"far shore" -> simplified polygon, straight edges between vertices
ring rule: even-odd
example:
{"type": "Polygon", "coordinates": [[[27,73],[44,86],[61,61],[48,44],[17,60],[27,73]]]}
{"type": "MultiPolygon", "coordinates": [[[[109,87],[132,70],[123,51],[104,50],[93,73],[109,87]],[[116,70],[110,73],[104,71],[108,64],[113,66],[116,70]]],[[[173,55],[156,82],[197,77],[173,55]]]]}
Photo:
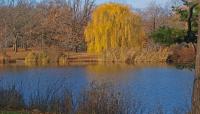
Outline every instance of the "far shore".
{"type": "Polygon", "coordinates": [[[192,48],[188,48],[177,46],[177,48],[171,48],[173,49],[167,48],[161,48],[160,47],[158,51],[151,51],[145,52],[147,51],[142,51],[138,53],[134,53],[134,55],[129,57],[130,56],[127,56],[127,60],[123,61],[115,59],[111,59],[105,58],[101,55],[94,54],[90,53],[85,52],[87,51],[77,52],[69,51],[62,49],[51,47],[43,49],[39,48],[31,48],[27,49],[19,48],[17,52],[13,51],[13,48],[7,48],[1,51],[0,52],[0,65],[11,64],[24,65],[28,64],[27,63],[32,65],[38,62],[43,64],[41,65],[47,65],[52,64],[63,65],[76,64],[74,65],[81,64],[102,63],[118,63],[139,64],[169,64],[167,63],[174,64],[184,64],[186,63],[193,64],[195,59],[194,53],[192,50],[192,48]],[[35,60],[39,58],[42,60],[35,60]],[[34,56],[36,57],[31,57],[34,56]]]}

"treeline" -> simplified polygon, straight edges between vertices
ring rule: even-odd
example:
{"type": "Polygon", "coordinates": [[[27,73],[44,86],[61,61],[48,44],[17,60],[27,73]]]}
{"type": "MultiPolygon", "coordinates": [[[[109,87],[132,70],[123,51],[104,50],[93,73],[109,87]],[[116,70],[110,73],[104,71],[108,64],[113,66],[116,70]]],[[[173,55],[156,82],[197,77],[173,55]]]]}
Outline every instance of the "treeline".
{"type": "MultiPolygon", "coordinates": [[[[86,43],[84,35],[85,29],[88,24],[92,23],[91,16],[94,9],[97,9],[98,7],[95,8],[95,0],[43,0],[39,1],[35,0],[0,0],[0,49],[11,48],[11,46],[16,53],[18,48],[24,48],[24,49],[37,47],[44,48],[50,46],[54,46],[70,51],[82,51],[91,48],[87,46],[92,43],[90,41],[86,43]]],[[[171,45],[177,43],[188,42],[196,43],[197,35],[197,19],[200,9],[199,5],[192,1],[178,1],[178,0],[169,3],[168,7],[161,6],[155,2],[150,3],[148,7],[142,10],[135,12],[130,7],[129,11],[141,17],[142,23],[138,22],[137,24],[141,24],[142,28],[144,28],[145,34],[148,40],[144,47],[152,48],[158,45],[171,45]]],[[[101,20],[97,19],[96,23],[98,23],[93,27],[97,30],[106,31],[103,37],[107,34],[110,39],[110,33],[115,33],[117,37],[121,37],[120,33],[127,33],[123,31],[119,32],[114,26],[118,26],[119,21],[115,23],[112,19],[110,22],[113,27],[111,31],[107,31],[103,25],[102,30],[98,29],[102,24],[97,25],[101,20]],[[118,32],[113,32],[113,30],[117,31],[118,32]]],[[[136,25],[132,24],[126,20],[125,24],[130,25],[129,30],[131,27],[135,29],[136,25]]],[[[109,14],[112,11],[106,9],[105,12],[109,14]]],[[[102,49],[103,46],[97,45],[99,49],[102,49]]],[[[110,18],[104,14],[106,19],[105,20],[110,18]]],[[[90,34],[92,34],[93,28],[91,28],[90,34]]],[[[119,17],[114,17],[121,19],[123,23],[123,19],[119,17]]],[[[133,18],[132,21],[136,21],[133,18]]],[[[133,39],[133,36],[130,37],[133,39]]],[[[111,36],[114,38],[115,36],[111,36]]],[[[92,39],[93,37],[89,38],[92,39]]]]}
{"type": "Polygon", "coordinates": [[[54,46],[65,49],[69,51],[78,51],[85,50],[86,46],[84,39],[84,28],[87,24],[90,18],[91,13],[94,7],[94,0],[44,0],[40,1],[28,0],[0,0],[0,48],[2,49],[9,48],[13,47],[13,49],[16,53],[18,50],[18,48],[24,48],[24,49],[37,47],[44,48],[50,46],[54,46]]]}
{"type": "Polygon", "coordinates": [[[152,2],[145,10],[141,11],[141,15],[143,16],[144,25],[147,33],[149,37],[153,40],[154,44],[153,45],[157,44],[164,45],[168,45],[168,46],[173,44],[185,42],[188,43],[196,43],[197,39],[198,27],[198,16],[200,11],[200,7],[196,1],[194,0],[174,0],[170,2],[169,2],[167,6],[167,7],[160,6],[160,5],[155,2],[152,2]]]}

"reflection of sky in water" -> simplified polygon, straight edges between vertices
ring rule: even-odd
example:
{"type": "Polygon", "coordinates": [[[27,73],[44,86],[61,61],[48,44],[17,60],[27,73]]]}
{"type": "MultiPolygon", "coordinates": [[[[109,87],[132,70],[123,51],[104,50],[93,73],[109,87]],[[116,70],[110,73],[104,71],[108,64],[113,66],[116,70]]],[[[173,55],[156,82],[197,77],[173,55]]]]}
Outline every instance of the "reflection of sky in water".
{"type": "Polygon", "coordinates": [[[172,111],[172,108],[177,107],[183,110],[183,109],[188,107],[188,105],[191,105],[190,101],[191,99],[193,78],[194,72],[187,70],[179,70],[175,68],[171,67],[137,67],[122,65],[114,65],[106,66],[102,65],[98,66],[93,66],[69,67],[46,67],[36,68],[10,67],[0,71],[0,85],[6,87],[10,86],[14,83],[17,83],[18,87],[23,93],[24,97],[27,102],[31,95],[31,94],[35,94],[38,87],[42,94],[49,93],[50,95],[51,91],[49,90],[59,90],[60,95],[62,95],[62,89],[69,88],[73,91],[74,99],[77,97],[82,89],[87,86],[88,83],[94,80],[100,81],[112,81],[122,89],[124,93],[133,94],[137,100],[142,102],[148,110],[152,110],[156,105],[160,104],[165,111],[169,113],[172,111]]]}
{"type": "Polygon", "coordinates": [[[192,90],[193,76],[192,78],[193,73],[189,71],[185,70],[186,71],[177,70],[173,68],[163,69],[165,68],[150,68],[146,69],[142,69],[137,71],[134,76],[134,80],[129,79],[129,81],[124,82],[125,89],[128,88],[132,89],[134,91],[134,95],[139,99],[145,104],[147,108],[154,107],[156,107],[153,105],[161,104],[165,110],[173,110],[172,107],[185,108],[189,107],[190,105],[191,96],[192,90]]]}

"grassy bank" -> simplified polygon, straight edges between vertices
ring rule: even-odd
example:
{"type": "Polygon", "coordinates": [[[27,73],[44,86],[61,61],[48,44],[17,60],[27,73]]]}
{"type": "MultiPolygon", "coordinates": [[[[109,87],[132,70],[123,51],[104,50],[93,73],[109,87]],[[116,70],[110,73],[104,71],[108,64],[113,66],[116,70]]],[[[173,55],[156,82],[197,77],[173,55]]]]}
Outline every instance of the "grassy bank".
{"type": "Polygon", "coordinates": [[[0,114],[32,114],[30,112],[26,112],[20,111],[19,112],[15,111],[0,111],[0,114]]]}

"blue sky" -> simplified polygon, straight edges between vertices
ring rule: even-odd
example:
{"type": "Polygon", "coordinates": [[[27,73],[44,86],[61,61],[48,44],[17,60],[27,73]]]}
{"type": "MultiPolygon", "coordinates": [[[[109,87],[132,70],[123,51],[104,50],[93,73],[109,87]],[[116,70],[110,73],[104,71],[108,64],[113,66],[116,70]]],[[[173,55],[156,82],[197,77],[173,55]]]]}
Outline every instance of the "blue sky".
{"type": "Polygon", "coordinates": [[[153,1],[154,1],[159,4],[163,6],[164,6],[168,3],[169,3],[170,0],[97,0],[95,1],[99,4],[111,1],[119,1],[127,4],[131,4],[133,7],[134,8],[144,8],[150,3],[153,1]]]}

